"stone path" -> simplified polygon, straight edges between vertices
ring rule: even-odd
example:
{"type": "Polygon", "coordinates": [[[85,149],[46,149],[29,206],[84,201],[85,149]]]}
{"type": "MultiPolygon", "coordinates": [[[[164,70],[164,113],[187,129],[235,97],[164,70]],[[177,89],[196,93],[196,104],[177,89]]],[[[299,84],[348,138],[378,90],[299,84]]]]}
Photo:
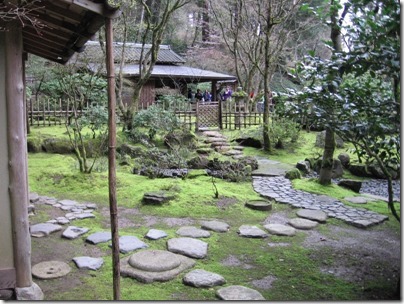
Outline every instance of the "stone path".
{"type": "Polygon", "coordinates": [[[381,223],[388,219],[388,217],[362,208],[355,208],[346,206],[339,200],[323,195],[314,194],[298,190],[293,189],[290,180],[282,176],[253,176],[253,184],[254,190],[264,197],[275,200],[277,202],[292,205],[293,207],[300,208],[318,210],[323,210],[329,217],[342,220],[349,224],[359,227],[364,228],[381,223]]]}

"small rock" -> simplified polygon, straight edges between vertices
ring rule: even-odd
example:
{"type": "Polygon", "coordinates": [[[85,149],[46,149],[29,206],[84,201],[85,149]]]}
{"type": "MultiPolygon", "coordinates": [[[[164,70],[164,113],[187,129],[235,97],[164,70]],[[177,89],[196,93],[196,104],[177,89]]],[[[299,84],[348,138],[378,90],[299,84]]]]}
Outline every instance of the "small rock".
{"type": "Polygon", "coordinates": [[[64,237],[70,239],[74,239],[88,232],[89,230],[89,228],[79,227],[74,226],[70,226],[62,233],[62,237],[64,237]]]}
{"type": "Polygon", "coordinates": [[[226,283],[225,279],[220,275],[200,269],[196,269],[186,274],[183,279],[183,284],[193,286],[198,288],[211,287],[222,285],[226,283]]]}
{"type": "Polygon", "coordinates": [[[29,193],[29,199],[31,203],[35,203],[38,202],[38,201],[40,198],[38,194],[36,193],[29,193]]]}
{"type": "Polygon", "coordinates": [[[74,206],[78,204],[76,201],[68,200],[60,200],[58,203],[62,206],[74,206]]]}
{"type": "Polygon", "coordinates": [[[48,223],[39,223],[41,224],[36,224],[30,227],[31,236],[36,237],[44,237],[49,235],[52,233],[62,230],[62,226],[54,224],[48,223]]]}
{"type": "Polygon", "coordinates": [[[264,227],[270,234],[284,236],[294,236],[296,233],[296,229],[292,227],[286,225],[280,224],[266,224],[268,225],[264,225],[264,227]]]}
{"type": "Polygon", "coordinates": [[[290,219],[289,222],[290,225],[297,229],[308,230],[309,230],[316,227],[318,224],[318,222],[309,220],[308,219],[298,218],[293,218],[295,219],[290,219]]]}
{"type": "Polygon", "coordinates": [[[218,221],[205,221],[201,222],[201,227],[202,229],[211,230],[217,232],[225,232],[229,231],[229,227],[230,227],[227,223],[218,221]]]}
{"type": "Polygon", "coordinates": [[[169,236],[167,234],[167,233],[161,230],[155,229],[150,229],[146,235],[144,236],[147,238],[153,240],[155,240],[169,236]]]}
{"type": "Polygon", "coordinates": [[[268,236],[264,231],[259,228],[255,226],[245,225],[241,225],[238,231],[238,232],[240,236],[252,238],[265,238],[268,236]]]}
{"type": "Polygon", "coordinates": [[[111,234],[111,232],[97,232],[93,234],[92,234],[87,237],[86,241],[93,244],[96,244],[110,241],[112,237],[111,234]]]}
{"type": "Polygon", "coordinates": [[[184,237],[201,238],[206,238],[210,237],[210,233],[208,231],[191,226],[184,226],[182,227],[181,227],[175,232],[179,235],[184,237]]]}
{"type": "Polygon", "coordinates": [[[226,287],[217,290],[216,294],[220,299],[225,300],[239,301],[258,300],[265,300],[265,298],[258,291],[243,286],[237,285],[234,285],[226,287]]]}
{"type": "MultiPolygon", "coordinates": [[[[121,236],[119,239],[119,251],[124,254],[129,253],[127,252],[133,251],[139,249],[146,248],[149,246],[135,236],[121,236]]],[[[112,247],[112,244],[110,244],[109,247],[112,247]]]]}
{"type": "Polygon", "coordinates": [[[81,256],[83,257],[77,257],[73,258],[73,260],[78,268],[80,269],[97,270],[102,266],[104,262],[102,258],[94,258],[86,256],[81,256]]]}
{"type": "Polygon", "coordinates": [[[200,240],[195,239],[187,237],[183,237],[181,238],[174,238],[167,241],[167,246],[168,250],[172,252],[182,254],[194,258],[200,259],[205,258],[207,254],[208,244],[200,240]]]}
{"type": "Polygon", "coordinates": [[[169,193],[165,191],[160,191],[158,192],[149,192],[144,194],[143,201],[144,204],[160,205],[169,201],[175,198],[175,195],[169,193]]]}
{"type": "Polygon", "coordinates": [[[323,211],[319,210],[301,209],[297,211],[297,216],[307,219],[315,221],[322,223],[326,222],[327,218],[328,218],[327,214],[323,211]]]}

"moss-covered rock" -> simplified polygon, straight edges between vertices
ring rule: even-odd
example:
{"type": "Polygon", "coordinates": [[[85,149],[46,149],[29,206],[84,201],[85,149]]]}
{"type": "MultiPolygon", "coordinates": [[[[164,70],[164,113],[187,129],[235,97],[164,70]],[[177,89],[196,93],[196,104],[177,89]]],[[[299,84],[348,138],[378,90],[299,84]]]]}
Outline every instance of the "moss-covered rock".
{"type": "Polygon", "coordinates": [[[42,151],[42,142],[41,138],[37,137],[28,137],[27,140],[27,148],[28,152],[37,153],[42,151]]]}
{"type": "Polygon", "coordinates": [[[70,154],[74,152],[74,151],[69,140],[68,139],[58,138],[47,138],[43,140],[42,145],[42,149],[44,152],[51,153],[66,154],[70,154]]]}
{"type": "Polygon", "coordinates": [[[301,174],[299,170],[297,168],[293,168],[295,169],[290,170],[285,173],[285,177],[291,180],[295,179],[299,179],[301,178],[301,174]]]}

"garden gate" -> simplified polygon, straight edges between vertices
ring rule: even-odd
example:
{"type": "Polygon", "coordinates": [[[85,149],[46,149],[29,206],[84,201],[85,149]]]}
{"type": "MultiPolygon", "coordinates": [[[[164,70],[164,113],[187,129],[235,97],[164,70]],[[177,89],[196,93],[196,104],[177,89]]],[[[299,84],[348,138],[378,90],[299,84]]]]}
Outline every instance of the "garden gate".
{"type": "Polygon", "coordinates": [[[212,102],[206,103],[202,102],[198,102],[196,106],[196,131],[205,129],[214,128],[221,128],[220,102],[212,102]]]}

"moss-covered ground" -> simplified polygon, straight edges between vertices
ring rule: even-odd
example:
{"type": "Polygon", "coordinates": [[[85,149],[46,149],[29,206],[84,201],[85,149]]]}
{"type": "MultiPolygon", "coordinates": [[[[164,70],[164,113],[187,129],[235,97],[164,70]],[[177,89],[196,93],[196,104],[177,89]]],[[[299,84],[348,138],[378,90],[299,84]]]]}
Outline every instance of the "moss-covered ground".
{"type": "MultiPolygon", "coordinates": [[[[164,229],[173,238],[179,225],[169,225],[162,220],[147,224],[147,219],[152,217],[159,219],[167,217],[192,219],[195,223],[203,219],[218,219],[229,223],[232,229],[227,233],[213,233],[210,238],[203,240],[209,243],[208,257],[198,261],[195,267],[221,274],[227,281],[226,285],[241,285],[259,290],[266,299],[274,301],[294,300],[315,301],[343,301],[347,300],[392,299],[395,289],[395,282],[387,284],[382,276],[369,283],[370,295],[364,292],[363,285],[319,270],[326,264],[339,263],[331,253],[329,247],[314,248],[303,245],[307,237],[307,232],[299,232],[292,238],[271,236],[267,239],[251,239],[238,237],[237,230],[241,224],[251,224],[261,227],[271,214],[280,213],[290,217],[294,216],[294,210],[288,206],[274,203],[272,211],[257,211],[243,207],[246,201],[261,198],[253,189],[251,182],[233,183],[215,179],[220,198],[215,198],[212,179],[202,171],[195,171],[184,179],[154,179],[132,174],[129,166],[118,166],[117,171],[117,201],[124,220],[134,225],[121,225],[120,235],[132,234],[142,238],[150,228],[164,229]],[[166,190],[177,193],[176,199],[162,206],[146,206],[141,203],[144,192],[166,190]],[[261,288],[254,286],[253,282],[270,276],[275,278],[271,288],[261,288]],[[231,257],[239,262],[230,265],[223,262],[231,257]],[[290,246],[268,246],[269,242],[274,244],[287,242],[290,246]],[[221,204],[225,199],[231,203],[221,204]],[[379,289],[383,285],[383,296],[379,289]]],[[[71,241],[60,239],[60,232],[45,239],[33,239],[33,262],[49,259],[66,260],[72,267],[72,272],[64,278],[37,282],[45,292],[46,300],[112,300],[112,271],[111,250],[107,244],[93,245],[85,244],[84,237],[71,241]],[[99,271],[83,271],[76,268],[71,260],[74,256],[91,255],[104,257],[104,264],[99,271]]],[[[109,205],[107,159],[99,160],[99,170],[90,174],[80,174],[74,156],[44,153],[29,153],[29,187],[32,192],[61,199],[72,199],[81,202],[94,202],[99,206],[95,219],[87,219],[73,224],[89,228],[93,231],[109,231],[108,209],[109,205]]],[[[184,286],[179,275],[175,280],[163,283],[144,284],[129,278],[120,278],[121,300],[169,300],[204,301],[217,300],[215,293],[218,287],[202,289],[184,286]]],[[[312,157],[322,152],[314,147],[315,133],[302,133],[298,144],[289,145],[283,150],[276,150],[269,154],[257,149],[245,148],[245,155],[259,155],[283,162],[293,164],[307,157],[312,157]]],[[[326,189],[312,180],[297,180],[293,184],[296,188],[316,193],[323,193],[341,199],[356,194],[333,185],[326,189]]],[[[371,230],[400,234],[400,226],[390,215],[385,203],[375,202],[364,207],[390,216],[391,220],[371,230]]],[[[330,227],[352,228],[341,221],[330,219],[326,225],[321,225],[317,231],[328,238],[337,239],[330,227]]],[[[39,133],[55,136],[65,136],[63,127],[32,128],[32,137],[39,133]]],[[[30,218],[32,222],[43,222],[52,212],[52,206],[39,206],[35,217],[30,218]]],[[[151,249],[166,249],[166,239],[147,241],[151,249]]]]}

